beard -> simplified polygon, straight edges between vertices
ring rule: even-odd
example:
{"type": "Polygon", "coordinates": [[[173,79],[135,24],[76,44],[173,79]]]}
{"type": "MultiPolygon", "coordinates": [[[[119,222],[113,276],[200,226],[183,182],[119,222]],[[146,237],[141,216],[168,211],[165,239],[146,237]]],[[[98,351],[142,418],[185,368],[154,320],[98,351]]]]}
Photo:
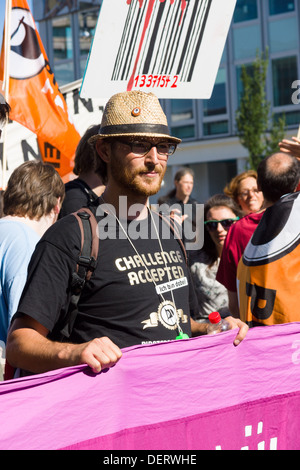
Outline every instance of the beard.
{"type": "Polygon", "coordinates": [[[118,184],[126,190],[129,190],[137,195],[149,197],[157,193],[160,189],[162,181],[166,171],[166,166],[164,167],[150,163],[147,165],[143,165],[139,168],[134,170],[128,168],[128,166],[124,165],[124,158],[123,160],[114,155],[110,165],[111,175],[118,184]],[[150,177],[145,174],[154,171],[158,174],[154,177],[150,177]]]}

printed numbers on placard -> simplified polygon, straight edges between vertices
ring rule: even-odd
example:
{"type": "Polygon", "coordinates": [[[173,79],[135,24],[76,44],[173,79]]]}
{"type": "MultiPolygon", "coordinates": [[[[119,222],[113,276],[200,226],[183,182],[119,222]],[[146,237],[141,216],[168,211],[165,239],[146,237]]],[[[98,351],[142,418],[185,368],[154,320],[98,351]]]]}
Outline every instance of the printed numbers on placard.
{"type": "Polygon", "coordinates": [[[137,75],[134,80],[135,84],[135,87],[146,88],[161,88],[165,87],[172,88],[177,88],[178,75],[171,76],[169,75],[148,75],[142,74],[144,75],[137,75]]]}

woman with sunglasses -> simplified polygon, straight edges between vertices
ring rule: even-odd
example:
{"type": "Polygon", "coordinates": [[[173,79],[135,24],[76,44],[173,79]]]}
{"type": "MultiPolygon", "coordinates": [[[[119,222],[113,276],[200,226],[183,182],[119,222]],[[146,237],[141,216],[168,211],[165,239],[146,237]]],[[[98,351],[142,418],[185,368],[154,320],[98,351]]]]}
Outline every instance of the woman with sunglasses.
{"type": "Polygon", "coordinates": [[[191,271],[199,304],[199,318],[193,318],[199,322],[203,322],[208,321],[208,315],[214,311],[219,311],[222,317],[230,314],[228,306],[228,298],[227,289],[215,279],[218,268],[223,247],[229,228],[242,216],[242,212],[231,198],[222,194],[218,194],[211,197],[206,203],[204,209],[204,242],[203,247],[191,256],[191,271]]]}

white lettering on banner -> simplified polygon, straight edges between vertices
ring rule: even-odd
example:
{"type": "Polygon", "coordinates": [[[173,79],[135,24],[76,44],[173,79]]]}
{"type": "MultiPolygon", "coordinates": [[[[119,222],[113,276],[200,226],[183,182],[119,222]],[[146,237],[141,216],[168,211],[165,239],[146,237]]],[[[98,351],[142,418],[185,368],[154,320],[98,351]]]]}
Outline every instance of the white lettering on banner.
{"type": "Polygon", "coordinates": [[[177,280],[172,281],[162,284],[156,286],[156,290],[157,294],[162,294],[185,286],[189,284],[188,283],[186,276],[182,278],[177,280]]]}
{"type": "MultiPolygon", "coordinates": [[[[7,154],[7,167],[6,175],[8,179],[16,167],[29,160],[41,160],[41,156],[37,141],[37,137],[35,133],[31,132],[30,130],[16,122],[9,122],[7,129],[7,136],[6,140],[7,146],[6,150],[7,154]]],[[[79,96],[79,90],[81,85],[81,81],[77,82],[71,88],[69,84],[61,87],[61,91],[64,97],[68,107],[68,113],[69,121],[74,124],[80,134],[91,125],[101,122],[102,114],[106,100],[100,99],[87,100],[79,96]]],[[[45,93],[54,93],[49,80],[47,80],[42,91],[45,93]]],[[[3,149],[3,142],[0,142],[0,160],[2,159],[3,149]]]]}
{"type": "Polygon", "coordinates": [[[300,340],[297,340],[292,343],[292,349],[296,349],[296,350],[292,355],[292,362],[293,364],[298,365],[300,362],[300,340]]]}
{"type": "MultiPolygon", "coordinates": [[[[246,425],[244,429],[244,435],[247,439],[247,437],[251,437],[253,433],[253,426],[251,425],[246,425]]],[[[270,439],[269,450],[277,450],[277,437],[273,437],[271,438],[270,439]]],[[[266,441],[264,440],[260,440],[262,439],[258,437],[257,450],[266,450],[266,441]]],[[[257,437],[261,435],[263,431],[263,423],[261,420],[257,425],[257,433],[256,431],[257,437]]],[[[248,445],[241,447],[241,450],[256,450],[256,449],[250,449],[249,445],[248,445]]],[[[222,449],[221,445],[217,445],[214,450],[222,450],[222,449]]]]}

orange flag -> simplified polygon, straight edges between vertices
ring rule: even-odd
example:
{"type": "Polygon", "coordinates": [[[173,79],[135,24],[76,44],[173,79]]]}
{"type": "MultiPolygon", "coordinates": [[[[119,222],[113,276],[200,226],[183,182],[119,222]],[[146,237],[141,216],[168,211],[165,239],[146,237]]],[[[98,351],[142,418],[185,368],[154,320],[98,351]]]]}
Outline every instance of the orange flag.
{"type": "MultiPolygon", "coordinates": [[[[73,160],[76,147],[80,139],[80,135],[76,129],[69,114],[65,100],[59,89],[33,18],[26,0],[12,0],[11,25],[10,63],[9,70],[9,103],[11,107],[10,118],[29,129],[37,135],[40,152],[44,161],[53,164],[62,178],[66,180],[74,165],[73,160]]],[[[0,62],[0,80],[4,78],[4,63],[5,45],[3,40],[0,62]]]]}

